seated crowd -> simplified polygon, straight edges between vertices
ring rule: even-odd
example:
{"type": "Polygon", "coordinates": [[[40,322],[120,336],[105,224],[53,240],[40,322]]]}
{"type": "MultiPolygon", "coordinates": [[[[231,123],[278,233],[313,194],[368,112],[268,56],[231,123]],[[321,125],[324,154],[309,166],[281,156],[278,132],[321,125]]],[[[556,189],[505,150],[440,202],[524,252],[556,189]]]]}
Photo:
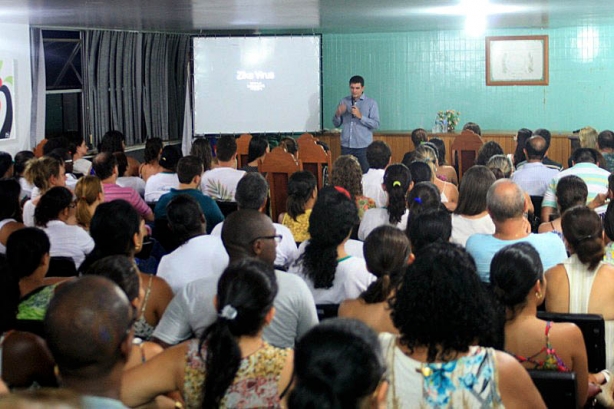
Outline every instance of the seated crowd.
{"type": "MultiPolygon", "coordinates": [[[[220,136],[214,153],[208,139],[195,139],[188,155],[154,137],[146,142],[144,164],[124,153],[123,135],[116,130],[105,134],[92,161],[84,158],[87,148],[82,138],[48,140],[40,158],[26,151],[15,155],[0,153],[0,408],[63,403],[68,407],[101,408],[150,407],[166,408],[269,407],[310,408],[545,407],[546,398],[530,379],[534,371],[574,372],[577,385],[573,407],[597,401],[604,407],[614,407],[614,266],[614,215],[613,132],[582,129],[580,141],[585,144],[573,152],[567,169],[546,157],[552,136],[546,129],[518,131],[516,153],[507,156],[496,142],[485,142],[473,166],[460,177],[445,161],[445,144],[419,128],[411,134],[415,149],[404,156],[403,163],[392,163],[391,147],[379,140],[367,147],[368,170],[364,175],[357,159],[347,154],[335,159],[324,187],[310,171],[298,171],[288,176],[287,205],[276,221],[269,216],[269,184],[258,168],[270,150],[266,137],[252,137],[244,166],[239,170],[236,137],[220,136]],[[600,315],[605,323],[605,358],[598,368],[591,367],[582,331],[574,324],[541,319],[539,312],[600,315]]],[[[284,138],[279,145],[300,160],[300,147],[293,138],[284,138]]],[[[479,125],[468,123],[465,128],[480,134],[479,125]]]]}

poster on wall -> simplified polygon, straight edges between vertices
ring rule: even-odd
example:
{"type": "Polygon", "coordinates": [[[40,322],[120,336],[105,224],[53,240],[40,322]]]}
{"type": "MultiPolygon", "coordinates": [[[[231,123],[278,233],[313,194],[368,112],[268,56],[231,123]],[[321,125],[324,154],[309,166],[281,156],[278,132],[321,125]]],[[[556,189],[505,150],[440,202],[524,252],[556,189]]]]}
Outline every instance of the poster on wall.
{"type": "Polygon", "coordinates": [[[14,116],[13,104],[15,95],[14,92],[15,87],[14,80],[14,60],[10,59],[0,59],[0,139],[11,139],[15,137],[14,116]]]}
{"type": "Polygon", "coordinates": [[[537,36],[506,36],[486,37],[486,86],[531,85],[548,85],[549,79],[548,35],[539,35],[537,36]]]}

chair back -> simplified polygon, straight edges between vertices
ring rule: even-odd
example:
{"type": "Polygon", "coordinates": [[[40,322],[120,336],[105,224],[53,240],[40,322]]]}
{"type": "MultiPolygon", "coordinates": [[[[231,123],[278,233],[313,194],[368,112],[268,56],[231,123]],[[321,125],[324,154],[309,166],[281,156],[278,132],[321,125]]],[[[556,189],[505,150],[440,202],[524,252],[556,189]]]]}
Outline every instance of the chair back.
{"type": "Polygon", "coordinates": [[[270,207],[272,220],[278,220],[279,214],[286,211],[286,202],[288,194],[288,180],[291,174],[295,172],[303,169],[301,161],[297,161],[292,154],[288,153],[282,147],[276,147],[270,153],[266,155],[263,161],[259,164],[258,169],[260,173],[265,174],[269,185],[270,195],[270,207]]]}
{"type": "Polygon", "coordinates": [[[238,209],[238,202],[222,201],[217,200],[215,201],[218,206],[224,217],[225,218],[238,209]]]}
{"type": "Polygon", "coordinates": [[[248,157],[249,145],[252,138],[252,134],[243,134],[236,139],[237,147],[237,169],[240,169],[248,163],[248,157]]]}
{"type": "Polygon", "coordinates": [[[302,135],[297,139],[298,147],[298,157],[303,165],[303,169],[312,173],[316,176],[318,189],[319,191],[326,183],[328,174],[332,168],[332,159],[330,151],[326,152],[322,146],[317,143],[317,139],[310,134],[307,133],[302,135]]]}
{"type": "Polygon", "coordinates": [[[77,277],[77,270],[73,260],[71,257],[55,256],[50,258],[49,268],[46,277],[77,277]]]}
{"type": "Polygon", "coordinates": [[[533,213],[528,215],[528,219],[531,225],[532,233],[538,233],[538,229],[541,222],[541,209],[543,198],[543,196],[530,196],[531,201],[533,205],[534,209],[533,213]]]}
{"type": "Polygon", "coordinates": [[[338,315],[339,304],[316,304],[316,310],[320,323],[323,320],[337,317],[338,315]]]}
{"type": "Polygon", "coordinates": [[[576,324],[582,332],[584,339],[587,355],[589,373],[597,373],[606,367],[605,323],[603,317],[598,314],[585,314],[555,313],[538,311],[537,317],[543,320],[558,322],[570,322],[576,324]]]}
{"type": "Polygon", "coordinates": [[[563,372],[534,370],[528,370],[530,376],[541,395],[545,403],[547,408],[572,409],[577,408],[577,382],[575,372],[563,372]]]}
{"type": "Polygon", "coordinates": [[[459,183],[463,175],[470,167],[474,165],[479,149],[483,146],[483,142],[479,135],[469,130],[463,130],[454,140],[451,145],[451,150],[453,165],[456,169],[458,175],[459,183]]]}

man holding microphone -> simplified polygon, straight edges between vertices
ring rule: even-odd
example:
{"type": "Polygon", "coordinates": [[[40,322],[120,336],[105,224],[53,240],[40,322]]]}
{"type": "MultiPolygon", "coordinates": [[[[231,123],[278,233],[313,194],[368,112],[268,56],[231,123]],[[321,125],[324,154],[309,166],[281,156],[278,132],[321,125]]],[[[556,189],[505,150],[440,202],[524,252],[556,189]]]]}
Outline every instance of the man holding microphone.
{"type": "Polygon", "coordinates": [[[363,173],[367,173],[369,166],[366,157],[366,149],[373,140],[373,131],[379,127],[379,110],[376,101],[364,95],[364,79],[360,76],[353,76],[349,82],[351,95],[342,99],[339,104],[333,118],[333,124],[337,127],[343,126],[341,136],[341,155],[350,154],[357,158],[361,166],[363,173]]]}

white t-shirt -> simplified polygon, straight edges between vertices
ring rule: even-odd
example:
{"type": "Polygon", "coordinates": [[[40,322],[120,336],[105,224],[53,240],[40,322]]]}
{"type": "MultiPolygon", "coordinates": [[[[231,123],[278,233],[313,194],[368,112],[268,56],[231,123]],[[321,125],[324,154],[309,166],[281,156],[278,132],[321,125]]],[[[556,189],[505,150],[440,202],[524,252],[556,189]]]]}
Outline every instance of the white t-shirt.
{"type": "Polygon", "coordinates": [[[468,238],[472,235],[477,233],[494,234],[495,230],[495,226],[491,218],[488,214],[478,219],[473,219],[467,218],[461,215],[452,214],[452,231],[450,241],[453,243],[459,244],[464,247],[468,238]]]}
{"type": "MultiPolygon", "coordinates": [[[[207,277],[190,283],[177,293],[167,308],[153,335],[164,342],[173,345],[190,338],[193,334],[199,337],[205,329],[217,319],[217,313],[212,303],[217,291],[217,277],[207,277]]],[[[264,329],[263,338],[272,345],[281,348],[293,348],[296,340],[318,323],[317,315],[312,295],[304,281],[298,276],[275,270],[279,290],[274,302],[276,313],[271,324],[264,329]]]]}
{"type": "Polygon", "coordinates": [[[85,176],[89,175],[91,170],[92,164],[92,162],[86,159],[82,158],[73,162],[73,172],[79,173],[85,176]]]}
{"type": "MultiPolygon", "coordinates": [[[[274,265],[286,268],[296,261],[299,255],[295,240],[290,230],[284,225],[277,223],[273,223],[277,234],[283,236],[281,243],[278,244],[276,248],[276,257],[274,265]]],[[[211,232],[210,235],[221,237],[223,222],[219,222],[211,232]]]]}
{"type": "Polygon", "coordinates": [[[219,167],[206,171],[203,175],[201,183],[201,189],[205,195],[209,196],[215,200],[226,201],[235,201],[235,193],[238,182],[247,172],[228,167],[219,167]]]}
{"type": "Polygon", "coordinates": [[[24,225],[28,227],[35,227],[35,222],[34,215],[36,207],[32,202],[31,198],[30,200],[25,201],[23,208],[22,215],[24,225]]]}
{"type": "Polygon", "coordinates": [[[212,276],[219,278],[229,263],[229,258],[227,253],[220,238],[208,235],[200,235],[189,240],[171,253],[164,256],[160,261],[157,272],[157,276],[164,278],[176,295],[186,284],[201,278],[212,276]]]}
{"type": "Polygon", "coordinates": [[[94,248],[94,242],[88,233],[79,226],[69,225],[59,220],[52,220],[47,223],[47,227],[41,229],[47,233],[51,244],[50,251],[50,257],[71,257],[75,264],[77,270],[85,258],[94,248]]]}
{"type": "Polygon", "coordinates": [[[387,205],[388,197],[382,186],[385,169],[372,169],[370,168],[367,173],[363,174],[362,179],[363,195],[367,197],[371,198],[375,201],[378,208],[384,207],[387,205]]]}
{"type": "Polygon", "coordinates": [[[124,187],[129,187],[137,191],[140,196],[143,197],[145,193],[145,189],[146,183],[141,177],[132,176],[130,177],[118,177],[116,183],[118,185],[124,187]]]}
{"type": "MultiPolygon", "coordinates": [[[[371,231],[380,226],[385,225],[390,225],[388,212],[386,208],[377,208],[373,209],[368,209],[364,214],[358,230],[358,239],[364,241],[371,231]]],[[[406,209],[402,217],[400,222],[394,226],[404,231],[406,229],[408,216],[408,210],[406,209]]]]}
{"type": "Polygon", "coordinates": [[[357,257],[348,256],[339,261],[336,269],[332,287],[328,288],[315,288],[312,282],[303,272],[301,263],[295,264],[290,268],[290,272],[296,274],[304,279],[313,295],[314,300],[316,304],[339,304],[347,299],[356,299],[377,278],[367,270],[365,260],[357,257]]]}
{"type": "MultiPolygon", "coordinates": [[[[354,257],[363,258],[364,260],[363,246],[363,242],[358,240],[348,239],[344,247],[347,254],[354,257]]],[[[299,245],[298,250],[298,254],[297,258],[304,253],[305,248],[309,241],[310,240],[306,240],[299,245]]]]}
{"type": "Polygon", "coordinates": [[[177,189],[179,186],[179,181],[176,173],[163,172],[150,176],[147,181],[145,187],[145,192],[144,197],[145,201],[149,203],[158,201],[161,196],[169,192],[171,188],[177,189]]]}

